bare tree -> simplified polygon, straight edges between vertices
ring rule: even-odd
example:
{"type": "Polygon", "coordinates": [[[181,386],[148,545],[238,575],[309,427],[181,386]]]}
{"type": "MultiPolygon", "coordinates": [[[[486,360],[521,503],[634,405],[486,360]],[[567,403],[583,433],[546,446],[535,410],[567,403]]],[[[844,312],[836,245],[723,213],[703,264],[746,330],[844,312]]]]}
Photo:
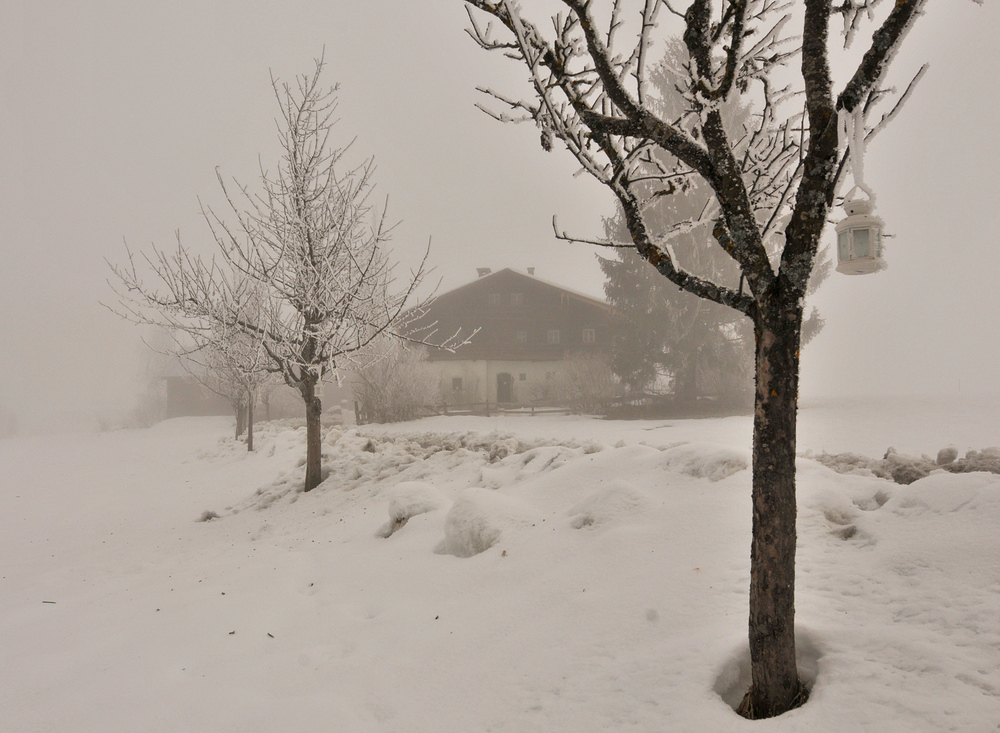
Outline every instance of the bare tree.
{"type": "Polygon", "coordinates": [[[427,350],[421,346],[409,346],[397,340],[381,339],[372,344],[372,348],[359,360],[351,375],[351,385],[362,410],[368,421],[384,423],[412,420],[419,416],[422,408],[440,401],[437,380],[426,364],[427,350]]]}
{"type": "Polygon", "coordinates": [[[568,403],[574,410],[606,412],[612,401],[621,396],[623,390],[607,356],[584,353],[568,355],[556,380],[555,393],[558,400],[568,403]]]}
{"type": "MultiPolygon", "coordinates": [[[[297,77],[294,84],[271,82],[282,112],[278,122],[282,156],[275,175],[261,169],[261,192],[253,193],[238,184],[234,192],[218,177],[235,222],[228,222],[209,207],[202,209],[218,248],[218,260],[206,261],[188,251],[179,241],[176,252],[169,254],[156,249],[146,259],[158,288],[145,285],[130,251],[128,267],[113,267],[123,306],[130,317],[162,323],[191,337],[199,346],[232,343],[233,333],[261,346],[269,368],[300,393],[306,407],[307,443],[305,491],[321,483],[321,399],[319,389],[323,379],[380,335],[400,334],[402,310],[425,274],[423,262],[397,290],[387,248],[392,227],[387,224],[386,207],[372,204],[374,163],[371,158],[354,167],[345,167],[346,148],[333,148],[330,139],[335,122],[336,88],[321,87],[322,58],[312,74],[297,77]]],[[[420,308],[407,311],[419,316],[420,308]]]]}
{"type": "Polygon", "coordinates": [[[807,693],[797,675],[794,638],[796,409],[804,297],[847,158],[848,141],[853,150],[855,180],[862,191],[860,147],[892,119],[917,79],[894,102],[884,81],[887,68],[927,0],[901,0],[885,5],[879,0],[719,0],[690,0],[682,13],[670,0],[558,0],[560,11],[545,26],[522,15],[520,4],[509,0],[467,0],[472,38],[484,49],[499,53],[527,67],[532,91],[522,98],[483,88],[502,111],[487,111],[502,121],[530,120],[540,128],[543,149],[560,140],[588,174],[609,188],[620,205],[630,242],[600,244],[631,247],[680,289],[740,312],[754,323],[756,374],[749,641],[753,682],[740,710],[747,717],[771,717],[796,706],[807,693]],[[675,238],[707,222],[715,242],[736,265],[740,277],[728,282],[686,271],[674,253],[675,238]],[[678,114],[665,117],[650,79],[652,44],[670,36],[681,36],[688,58],[672,80],[686,103],[678,114]],[[696,182],[711,190],[712,200],[696,218],[658,228],[649,221],[650,203],[696,182]],[[837,15],[843,19],[843,46],[863,36],[867,47],[837,93],[829,61],[838,45],[829,37],[837,15]],[[737,94],[752,114],[747,124],[727,128],[719,108],[737,94]],[[774,236],[784,240],[771,258],[766,241],[774,236]]]}
{"type": "Polygon", "coordinates": [[[248,452],[254,451],[254,410],[263,390],[276,381],[276,374],[268,370],[269,360],[261,341],[238,330],[227,333],[217,334],[215,338],[191,358],[199,368],[197,372],[191,370],[198,381],[211,391],[226,398],[233,407],[236,420],[235,434],[238,439],[246,430],[248,452]]]}

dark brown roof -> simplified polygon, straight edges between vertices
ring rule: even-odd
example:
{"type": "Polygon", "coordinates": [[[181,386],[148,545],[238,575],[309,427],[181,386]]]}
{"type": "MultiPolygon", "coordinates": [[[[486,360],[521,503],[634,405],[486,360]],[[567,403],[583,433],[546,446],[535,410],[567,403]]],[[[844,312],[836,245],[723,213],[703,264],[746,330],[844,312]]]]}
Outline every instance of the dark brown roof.
{"type": "Polygon", "coordinates": [[[504,269],[485,276],[437,297],[422,317],[415,322],[413,328],[433,326],[436,332],[429,340],[442,339],[461,329],[464,335],[480,329],[468,344],[452,352],[430,349],[429,360],[479,359],[530,360],[556,360],[571,354],[606,351],[610,342],[609,323],[611,308],[606,302],[510,269],[504,269]]]}

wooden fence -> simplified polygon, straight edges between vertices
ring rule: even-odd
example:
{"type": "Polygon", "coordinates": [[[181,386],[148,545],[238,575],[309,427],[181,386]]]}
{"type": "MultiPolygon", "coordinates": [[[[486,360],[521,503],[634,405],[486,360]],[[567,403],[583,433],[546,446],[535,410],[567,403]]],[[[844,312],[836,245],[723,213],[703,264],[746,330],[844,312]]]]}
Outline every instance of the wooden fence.
{"type": "MultiPolygon", "coordinates": [[[[552,401],[541,401],[526,405],[521,405],[510,403],[487,402],[478,402],[451,404],[444,402],[433,405],[423,405],[421,417],[441,415],[451,416],[462,415],[476,415],[488,417],[499,415],[522,415],[529,416],[558,414],[563,415],[574,413],[574,408],[565,404],[552,401]]],[[[370,423],[369,416],[358,400],[354,402],[356,421],[358,425],[370,423]]]]}

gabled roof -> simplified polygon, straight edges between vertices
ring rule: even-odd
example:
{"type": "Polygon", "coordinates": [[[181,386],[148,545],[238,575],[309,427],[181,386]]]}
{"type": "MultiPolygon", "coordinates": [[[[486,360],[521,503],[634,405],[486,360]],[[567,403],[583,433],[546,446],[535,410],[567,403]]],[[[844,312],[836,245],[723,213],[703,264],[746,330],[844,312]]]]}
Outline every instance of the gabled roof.
{"type": "Polygon", "coordinates": [[[475,290],[484,287],[497,284],[497,280],[510,279],[522,279],[527,282],[540,284],[555,289],[602,308],[610,309],[611,307],[606,301],[581,292],[511,268],[505,268],[480,277],[466,284],[445,292],[435,298],[437,300],[457,293],[475,290]]]}
{"type": "Polygon", "coordinates": [[[443,333],[460,332],[467,336],[475,331],[476,336],[450,353],[431,352],[430,360],[470,359],[496,359],[546,361],[564,359],[569,352],[597,352],[610,346],[611,331],[608,324],[613,308],[604,301],[509,268],[482,276],[466,284],[437,296],[411,324],[413,334],[425,328],[439,329],[443,333]]]}

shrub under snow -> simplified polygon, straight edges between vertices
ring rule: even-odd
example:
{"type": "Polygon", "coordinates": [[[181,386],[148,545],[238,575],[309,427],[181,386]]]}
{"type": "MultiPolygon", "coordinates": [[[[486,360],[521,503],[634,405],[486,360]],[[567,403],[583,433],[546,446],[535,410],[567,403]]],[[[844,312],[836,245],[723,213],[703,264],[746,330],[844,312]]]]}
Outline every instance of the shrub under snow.
{"type": "Polygon", "coordinates": [[[436,550],[441,554],[450,554],[465,558],[484,552],[497,543],[508,532],[522,530],[534,524],[535,512],[530,505],[516,498],[483,488],[474,487],[466,489],[460,493],[446,516],[444,527],[445,538],[436,550]]]}
{"type": "Polygon", "coordinates": [[[430,512],[442,508],[450,503],[443,493],[430,484],[420,481],[404,481],[394,486],[390,491],[390,499],[388,507],[389,522],[378,531],[379,536],[388,537],[405,525],[411,517],[430,512]]]}

